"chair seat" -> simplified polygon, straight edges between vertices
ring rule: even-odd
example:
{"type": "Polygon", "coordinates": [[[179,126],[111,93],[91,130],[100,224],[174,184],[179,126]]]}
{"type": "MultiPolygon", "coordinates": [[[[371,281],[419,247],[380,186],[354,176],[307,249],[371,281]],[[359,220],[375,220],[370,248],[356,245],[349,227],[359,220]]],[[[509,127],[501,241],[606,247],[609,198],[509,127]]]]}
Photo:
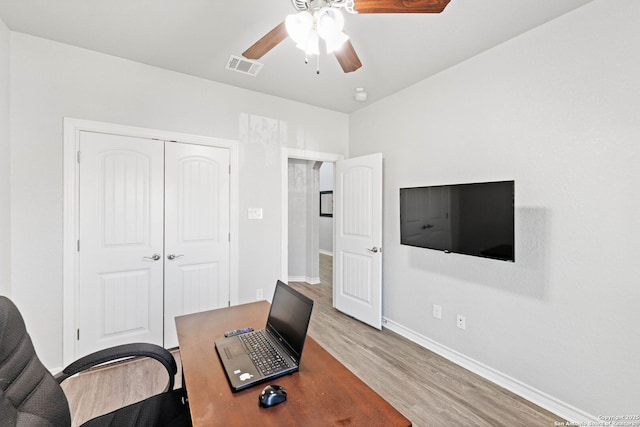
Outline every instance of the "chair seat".
{"type": "Polygon", "coordinates": [[[132,426],[139,427],[176,427],[191,426],[191,422],[188,405],[183,403],[184,390],[180,389],[150,397],[140,402],[129,405],[86,422],[80,427],[101,427],[105,426],[122,427],[132,426]]]}
{"type": "Polygon", "coordinates": [[[146,343],[124,344],[90,354],[69,365],[54,378],[37,357],[22,317],[15,304],[5,296],[0,295],[0,427],[70,427],[71,419],[67,399],[59,383],[70,377],[87,369],[111,361],[134,357],[148,357],[160,362],[166,370],[169,376],[167,391],[134,404],[130,405],[89,421],[82,425],[89,427],[103,426],[124,427],[128,426],[145,427],[176,427],[191,426],[189,408],[184,398],[185,394],[182,389],[173,390],[177,369],[175,360],[169,351],[159,346],[146,343]]]}

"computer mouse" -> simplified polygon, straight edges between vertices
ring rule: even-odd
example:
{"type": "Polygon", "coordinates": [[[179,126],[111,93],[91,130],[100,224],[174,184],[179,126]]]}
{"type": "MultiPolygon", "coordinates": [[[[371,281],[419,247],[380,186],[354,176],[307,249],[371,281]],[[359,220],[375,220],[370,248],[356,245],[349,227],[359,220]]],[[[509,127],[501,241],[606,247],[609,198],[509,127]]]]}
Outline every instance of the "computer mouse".
{"type": "Polygon", "coordinates": [[[273,384],[265,387],[260,394],[258,399],[260,407],[270,407],[279,404],[283,402],[287,399],[287,391],[282,387],[278,385],[273,384]]]}

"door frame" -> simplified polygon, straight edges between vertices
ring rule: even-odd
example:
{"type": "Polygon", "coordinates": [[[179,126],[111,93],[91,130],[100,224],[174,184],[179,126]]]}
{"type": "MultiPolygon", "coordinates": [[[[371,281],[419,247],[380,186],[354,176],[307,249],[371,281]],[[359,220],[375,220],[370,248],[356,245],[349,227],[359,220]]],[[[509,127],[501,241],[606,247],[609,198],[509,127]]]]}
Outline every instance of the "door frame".
{"type": "MultiPolygon", "coordinates": [[[[281,228],[282,232],[281,243],[281,281],[288,282],[288,195],[288,163],[289,159],[307,160],[334,163],[339,160],[343,160],[345,155],[339,154],[311,151],[301,149],[283,148],[281,152],[281,210],[282,224],[281,228]]],[[[334,230],[334,243],[335,241],[335,228],[334,230]]]]}
{"type": "Polygon", "coordinates": [[[239,206],[238,199],[239,169],[238,141],[232,140],[180,133],[169,131],[144,128],[65,117],[63,125],[63,299],[63,366],[68,365],[76,359],[76,335],[78,314],[77,307],[79,268],[79,260],[77,248],[79,235],[79,170],[78,156],[81,132],[85,131],[151,139],[161,142],[170,141],[195,144],[229,149],[230,173],[230,198],[229,202],[230,226],[229,267],[230,305],[237,305],[239,301],[238,277],[239,269],[238,245],[239,225],[239,206]]]}

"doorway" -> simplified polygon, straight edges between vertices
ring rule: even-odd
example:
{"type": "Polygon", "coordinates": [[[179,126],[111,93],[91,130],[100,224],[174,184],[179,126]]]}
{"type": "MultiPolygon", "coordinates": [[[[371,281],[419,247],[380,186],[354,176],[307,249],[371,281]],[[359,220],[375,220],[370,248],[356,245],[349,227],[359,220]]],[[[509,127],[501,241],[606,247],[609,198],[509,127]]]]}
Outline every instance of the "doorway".
{"type": "Polygon", "coordinates": [[[333,163],[312,160],[288,159],[288,272],[287,279],[291,282],[304,282],[309,284],[332,283],[333,231],[333,163]]]}
{"type": "Polygon", "coordinates": [[[376,153],[343,160],[342,156],[311,153],[303,150],[283,149],[281,165],[282,175],[282,228],[283,232],[282,245],[282,278],[289,278],[289,219],[289,159],[296,159],[318,161],[329,161],[335,163],[334,182],[336,193],[334,210],[335,220],[333,251],[336,261],[333,267],[333,307],[378,329],[382,326],[382,153],[376,153]]]}
{"type": "MultiPolygon", "coordinates": [[[[282,198],[282,228],[283,232],[281,258],[282,262],[281,271],[281,277],[286,280],[295,279],[304,279],[301,281],[307,281],[307,273],[297,274],[295,278],[290,273],[289,267],[290,261],[289,257],[296,248],[290,248],[290,242],[289,235],[292,230],[290,230],[289,211],[290,207],[289,178],[290,169],[289,164],[289,160],[304,162],[309,162],[320,169],[320,165],[327,163],[333,165],[336,161],[344,159],[344,155],[295,149],[283,149],[281,158],[282,184],[281,192],[282,198]]],[[[315,237],[311,237],[312,241],[311,245],[317,248],[313,253],[312,258],[309,263],[304,264],[315,265],[308,276],[309,281],[320,281],[320,238],[317,232],[315,237]],[[317,270],[317,274],[312,272],[317,270]]],[[[315,222],[319,229],[319,193],[320,189],[318,181],[314,190],[314,196],[309,198],[310,203],[310,207],[305,209],[305,214],[310,218],[310,222],[315,222]]],[[[333,276],[332,263],[328,263],[330,268],[329,273],[324,273],[333,276]]],[[[309,232],[305,227],[303,233],[309,232]]],[[[332,222],[333,218],[328,218],[332,222]]],[[[325,258],[329,255],[323,255],[325,258]]],[[[332,229],[329,233],[333,233],[332,229]]],[[[307,252],[305,249],[305,257],[307,252]]]]}

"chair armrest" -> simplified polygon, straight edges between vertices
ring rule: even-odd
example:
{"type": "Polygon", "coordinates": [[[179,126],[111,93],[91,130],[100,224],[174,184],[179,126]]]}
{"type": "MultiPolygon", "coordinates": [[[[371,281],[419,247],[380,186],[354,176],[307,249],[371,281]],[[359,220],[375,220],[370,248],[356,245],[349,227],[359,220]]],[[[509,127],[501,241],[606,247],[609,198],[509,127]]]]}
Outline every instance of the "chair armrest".
{"type": "Polygon", "coordinates": [[[61,372],[55,376],[56,381],[60,384],[69,377],[93,367],[109,362],[136,357],[147,357],[152,358],[160,362],[165,368],[169,377],[169,381],[165,391],[169,391],[173,389],[177,367],[175,360],[171,353],[167,350],[157,345],[148,343],[133,343],[116,346],[95,352],[85,356],[70,364],[61,372]]]}

